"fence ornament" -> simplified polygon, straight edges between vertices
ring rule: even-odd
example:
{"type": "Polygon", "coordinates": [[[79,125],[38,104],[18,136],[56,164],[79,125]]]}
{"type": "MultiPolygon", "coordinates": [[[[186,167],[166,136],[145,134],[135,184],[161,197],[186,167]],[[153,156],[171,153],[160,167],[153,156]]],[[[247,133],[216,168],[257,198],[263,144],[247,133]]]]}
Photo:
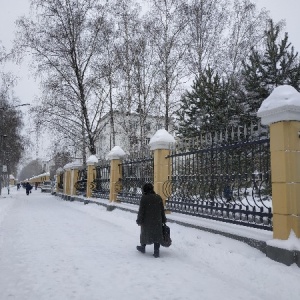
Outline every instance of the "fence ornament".
{"type": "Polygon", "coordinates": [[[150,146],[150,150],[167,149],[169,149],[171,145],[175,143],[175,138],[169,133],[164,129],[159,129],[153,136],[150,140],[149,145],[150,146]]]}
{"type": "Polygon", "coordinates": [[[117,193],[121,192],[122,188],[122,181],[120,178],[119,181],[118,180],[115,184],[115,192],[117,193]]]}

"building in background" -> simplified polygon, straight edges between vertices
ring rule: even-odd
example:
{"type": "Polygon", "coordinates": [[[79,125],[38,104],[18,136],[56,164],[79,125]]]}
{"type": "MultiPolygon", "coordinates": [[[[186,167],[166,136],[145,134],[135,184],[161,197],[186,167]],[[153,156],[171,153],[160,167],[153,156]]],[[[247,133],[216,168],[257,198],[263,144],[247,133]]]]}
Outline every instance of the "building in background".
{"type": "MultiPolygon", "coordinates": [[[[133,113],[127,116],[119,112],[114,112],[114,127],[115,143],[113,137],[113,132],[110,121],[110,115],[108,114],[103,117],[100,125],[101,131],[96,142],[96,155],[98,159],[105,159],[107,155],[114,146],[119,146],[127,153],[134,151],[137,151],[147,146],[151,138],[158,129],[164,128],[164,117],[154,116],[148,115],[142,127],[141,124],[140,114],[136,113],[133,113]]],[[[174,130],[173,125],[171,121],[169,132],[172,134],[174,130]]]]}

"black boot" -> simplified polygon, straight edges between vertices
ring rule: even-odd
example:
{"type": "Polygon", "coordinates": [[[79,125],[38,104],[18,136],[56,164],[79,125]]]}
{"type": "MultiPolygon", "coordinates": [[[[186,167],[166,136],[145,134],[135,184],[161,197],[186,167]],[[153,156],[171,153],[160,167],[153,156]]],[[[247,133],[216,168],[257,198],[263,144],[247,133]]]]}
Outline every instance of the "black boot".
{"type": "Polygon", "coordinates": [[[147,245],[140,245],[142,246],[137,246],[136,249],[142,253],[145,253],[145,246],[147,245]]]}
{"type": "Polygon", "coordinates": [[[158,243],[154,243],[154,252],[153,256],[156,258],[160,257],[159,256],[159,252],[160,244],[158,243]]]}

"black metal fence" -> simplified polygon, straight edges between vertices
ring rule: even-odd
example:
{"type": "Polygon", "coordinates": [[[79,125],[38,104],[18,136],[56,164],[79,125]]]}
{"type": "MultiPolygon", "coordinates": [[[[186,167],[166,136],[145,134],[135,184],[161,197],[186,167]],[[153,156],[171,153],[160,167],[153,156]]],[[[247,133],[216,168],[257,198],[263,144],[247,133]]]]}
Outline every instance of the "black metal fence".
{"type": "Polygon", "coordinates": [[[164,184],[164,190],[168,200],[165,205],[170,211],[193,215],[242,225],[265,229],[272,230],[272,210],[270,167],[270,144],[267,132],[258,126],[252,126],[249,128],[237,129],[230,132],[221,133],[205,134],[195,138],[176,143],[176,147],[172,150],[170,155],[172,170],[171,178],[164,184]]]}
{"type": "Polygon", "coordinates": [[[92,197],[98,198],[109,199],[110,189],[110,170],[111,166],[110,165],[110,161],[104,160],[102,160],[98,162],[98,163],[95,167],[96,174],[96,178],[94,180],[91,184],[92,193],[92,197]]]}
{"type": "Polygon", "coordinates": [[[133,153],[124,160],[120,166],[122,169],[122,178],[119,183],[120,191],[117,199],[123,202],[135,204],[139,204],[142,193],[142,188],[145,183],[154,183],[154,162],[153,153],[147,148],[134,153],[133,153]]]}
{"type": "Polygon", "coordinates": [[[74,186],[76,190],[76,195],[79,195],[86,196],[87,178],[87,170],[86,168],[82,168],[78,170],[78,176],[77,181],[76,181],[74,186]]]}

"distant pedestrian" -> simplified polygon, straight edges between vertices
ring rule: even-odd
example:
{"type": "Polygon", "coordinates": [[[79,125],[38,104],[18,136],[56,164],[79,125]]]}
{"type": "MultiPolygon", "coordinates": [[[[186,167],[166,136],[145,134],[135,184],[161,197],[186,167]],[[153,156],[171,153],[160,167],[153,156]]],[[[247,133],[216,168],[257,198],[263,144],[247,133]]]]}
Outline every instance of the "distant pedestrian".
{"type": "Polygon", "coordinates": [[[20,188],[20,183],[17,183],[17,190],[21,189],[20,188]]]}
{"type": "Polygon", "coordinates": [[[32,187],[30,183],[28,182],[27,181],[25,187],[26,191],[26,195],[30,195],[28,194],[31,193],[32,187]]]}
{"type": "Polygon", "coordinates": [[[154,244],[154,252],[153,256],[156,258],[159,257],[159,252],[160,244],[163,242],[162,224],[167,222],[166,218],[162,199],[159,195],[154,192],[153,185],[150,183],[146,183],[143,187],[143,195],[141,199],[138,213],[136,222],[140,227],[141,225],[140,242],[141,245],[136,247],[141,253],[145,253],[145,249],[146,245],[154,244]]]}

